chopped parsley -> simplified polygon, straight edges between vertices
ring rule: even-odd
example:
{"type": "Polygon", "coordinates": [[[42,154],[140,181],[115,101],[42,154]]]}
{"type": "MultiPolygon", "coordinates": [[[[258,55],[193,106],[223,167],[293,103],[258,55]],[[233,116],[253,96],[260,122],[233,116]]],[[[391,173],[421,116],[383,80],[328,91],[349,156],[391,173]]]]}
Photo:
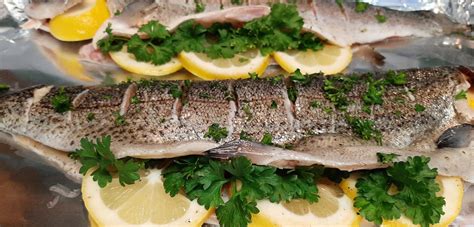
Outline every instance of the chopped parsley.
{"type": "Polygon", "coordinates": [[[334,104],[337,109],[342,110],[346,110],[350,103],[349,99],[347,95],[353,88],[354,84],[359,81],[357,78],[353,77],[334,76],[323,81],[323,86],[322,88],[324,93],[324,97],[334,104]]]}
{"type": "Polygon", "coordinates": [[[462,90],[454,96],[455,100],[460,100],[467,99],[467,92],[464,90],[462,90]]]}
{"type": "Polygon", "coordinates": [[[311,77],[307,75],[303,75],[298,68],[293,74],[289,77],[292,82],[302,84],[307,84],[311,81],[311,77]]]}
{"type": "Polygon", "coordinates": [[[429,158],[420,156],[410,157],[404,162],[396,162],[390,167],[383,170],[371,172],[364,176],[358,179],[356,184],[357,190],[357,195],[353,206],[359,209],[359,214],[369,221],[374,222],[379,225],[385,220],[391,220],[400,218],[402,214],[411,219],[413,223],[426,227],[439,222],[440,218],[444,213],[442,209],[445,203],[444,198],[436,195],[440,188],[434,179],[437,175],[437,169],[432,169],[428,166],[429,158]],[[397,188],[397,192],[393,193],[389,192],[392,185],[397,188]]]}
{"type": "Polygon", "coordinates": [[[200,98],[205,99],[210,99],[211,97],[209,93],[207,92],[200,92],[199,95],[200,98]]]}
{"type": "Polygon", "coordinates": [[[355,3],[355,11],[358,13],[362,13],[364,12],[368,9],[369,5],[368,3],[364,2],[363,2],[360,0],[356,0],[355,3]]]}
{"type": "Polygon", "coordinates": [[[63,113],[68,111],[71,110],[72,106],[72,104],[69,96],[65,93],[64,88],[65,87],[60,87],[58,92],[51,98],[51,104],[55,111],[59,113],[63,113]]]}
{"type": "Polygon", "coordinates": [[[278,106],[277,105],[276,101],[272,100],[270,107],[272,109],[277,109],[278,106]]]}
{"type": "Polygon", "coordinates": [[[400,156],[400,155],[393,153],[377,153],[377,155],[379,162],[383,163],[384,164],[393,163],[393,161],[394,161],[396,157],[400,156]]]}
{"type": "Polygon", "coordinates": [[[183,90],[182,92],[180,85],[176,83],[167,83],[163,85],[165,86],[163,87],[168,87],[169,89],[168,93],[174,98],[180,98],[183,94],[183,90]]]}
{"type": "Polygon", "coordinates": [[[384,86],[385,80],[382,79],[376,80],[369,78],[367,82],[367,88],[366,92],[362,95],[362,99],[364,104],[364,112],[370,113],[370,109],[368,107],[372,105],[382,105],[383,101],[382,97],[385,91],[385,87],[384,86]]]}
{"type": "Polygon", "coordinates": [[[265,132],[261,140],[261,143],[265,145],[273,145],[272,138],[273,140],[272,136],[273,135],[267,132],[265,132]]]}
{"type": "Polygon", "coordinates": [[[296,87],[291,86],[287,88],[287,92],[289,100],[294,103],[295,103],[298,95],[298,89],[297,91],[296,87]]]}
{"type": "Polygon", "coordinates": [[[219,124],[215,123],[213,123],[210,127],[209,125],[208,132],[203,136],[206,138],[210,138],[216,142],[220,142],[220,141],[228,136],[228,132],[226,128],[224,127],[220,127],[219,124]]]}
{"type": "Polygon", "coordinates": [[[396,85],[398,86],[407,84],[407,80],[406,75],[405,73],[401,72],[398,73],[392,70],[391,70],[387,72],[386,76],[386,80],[389,84],[396,85]]]}
{"type": "Polygon", "coordinates": [[[6,84],[0,83],[0,92],[8,91],[10,88],[10,86],[6,84]]]}
{"type": "Polygon", "coordinates": [[[252,73],[248,73],[248,74],[250,78],[250,79],[254,80],[259,79],[259,77],[257,73],[255,72],[250,72],[252,73]]]}
{"type": "Polygon", "coordinates": [[[381,14],[377,13],[376,15],[375,13],[375,17],[379,24],[380,23],[385,23],[387,20],[386,16],[385,16],[381,14]]]}
{"type": "Polygon", "coordinates": [[[139,98],[137,96],[133,96],[131,99],[131,104],[139,104],[140,102],[139,98]]]}
{"type": "Polygon", "coordinates": [[[118,112],[114,112],[114,116],[115,118],[114,122],[116,126],[121,126],[126,124],[126,120],[125,117],[118,112]]]}
{"type": "Polygon", "coordinates": [[[420,104],[415,104],[415,111],[417,112],[421,112],[425,111],[426,108],[422,105],[420,104]]]}
{"type": "Polygon", "coordinates": [[[241,131],[239,135],[240,140],[250,141],[254,141],[254,140],[247,132],[243,131],[241,131]]]}
{"type": "Polygon", "coordinates": [[[195,12],[198,13],[203,12],[205,9],[205,4],[203,4],[201,0],[194,0],[195,5],[196,9],[195,7],[195,12]]]}
{"type": "Polygon", "coordinates": [[[316,100],[314,100],[310,102],[310,107],[313,109],[320,108],[322,104],[320,104],[322,103],[316,100]]]}
{"type": "Polygon", "coordinates": [[[251,120],[253,116],[252,112],[248,103],[245,103],[242,108],[243,111],[246,116],[246,120],[251,120]]]}
{"type": "Polygon", "coordinates": [[[116,159],[110,148],[111,142],[111,136],[106,136],[101,139],[97,139],[95,143],[86,138],[81,139],[80,144],[81,144],[81,148],[70,154],[70,157],[79,161],[82,165],[79,172],[84,175],[91,169],[95,169],[91,174],[94,181],[97,181],[100,187],[104,187],[112,181],[112,175],[117,174],[119,181],[122,186],[134,183],[141,178],[138,172],[144,166],[142,162],[134,161],[133,159],[121,160],[116,159]]]}
{"type": "MultiPolygon", "coordinates": [[[[135,34],[128,38],[113,35],[111,25],[105,30],[107,36],[96,43],[103,53],[119,51],[126,45],[128,52],[134,55],[137,61],[148,62],[157,65],[165,64],[182,51],[202,53],[213,59],[220,58],[231,58],[238,54],[256,48],[260,50],[263,55],[267,55],[275,51],[285,51],[291,49],[306,50],[310,49],[316,51],[322,49],[323,45],[321,40],[311,33],[303,33],[303,19],[298,13],[296,6],[291,4],[273,4],[269,15],[254,19],[237,28],[228,23],[216,23],[207,28],[192,20],[182,22],[172,34],[164,26],[156,21],[151,21],[139,28],[140,34],[146,34],[148,38],[142,38],[139,34],[135,34]]],[[[197,12],[204,10],[205,5],[199,0],[195,0],[197,12]]]]}
{"type": "Polygon", "coordinates": [[[86,117],[86,119],[90,122],[94,120],[95,118],[95,114],[91,112],[89,112],[86,117]]]}
{"type": "Polygon", "coordinates": [[[215,208],[217,217],[221,226],[225,227],[236,226],[247,226],[251,221],[251,215],[259,212],[256,206],[257,201],[267,199],[272,202],[288,201],[294,199],[303,199],[312,203],[318,201],[318,190],[315,183],[322,173],[322,169],[304,167],[293,169],[278,169],[274,167],[253,165],[247,158],[240,156],[227,161],[218,161],[203,157],[188,157],[176,159],[163,171],[164,187],[166,192],[173,196],[177,195],[182,190],[190,200],[196,199],[198,203],[207,209],[215,208]],[[231,190],[229,200],[224,200],[221,193],[225,189],[231,190]]]}
{"type": "Polygon", "coordinates": [[[345,119],[351,128],[353,132],[361,138],[365,140],[369,140],[374,139],[378,144],[382,144],[382,136],[381,132],[377,129],[376,130],[374,121],[370,120],[359,119],[359,118],[349,116],[345,119]]]}

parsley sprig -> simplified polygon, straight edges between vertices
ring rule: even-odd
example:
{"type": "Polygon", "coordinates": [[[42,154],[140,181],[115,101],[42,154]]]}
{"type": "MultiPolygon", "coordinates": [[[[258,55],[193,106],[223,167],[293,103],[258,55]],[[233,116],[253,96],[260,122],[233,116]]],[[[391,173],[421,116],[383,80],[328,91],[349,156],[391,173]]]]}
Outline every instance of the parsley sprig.
{"type": "MultiPolygon", "coordinates": [[[[259,49],[263,55],[267,55],[274,51],[285,51],[289,49],[308,50],[320,50],[323,46],[321,40],[311,33],[302,33],[303,25],[303,19],[298,13],[296,6],[291,4],[273,4],[269,15],[249,21],[239,28],[227,23],[216,23],[207,28],[192,20],[186,21],[179,25],[174,33],[170,33],[164,26],[156,21],[151,21],[139,28],[138,34],[134,34],[131,38],[122,37],[113,35],[110,24],[106,29],[107,37],[98,41],[97,45],[101,51],[105,53],[121,50],[125,44],[129,53],[133,54],[137,61],[150,62],[156,65],[165,64],[182,51],[204,53],[212,59],[221,58],[231,58],[250,49],[259,49]]],[[[204,5],[198,5],[198,10],[202,10],[204,5]]]]}
{"type": "Polygon", "coordinates": [[[444,213],[442,209],[445,203],[444,197],[438,197],[436,194],[440,189],[434,178],[437,176],[437,170],[429,168],[428,163],[430,159],[423,156],[417,156],[415,157],[410,157],[404,162],[395,162],[392,167],[380,171],[372,172],[359,179],[356,185],[358,190],[358,194],[355,200],[354,206],[360,209],[359,213],[368,220],[380,224],[385,220],[399,219],[402,214],[411,219],[414,224],[419,224],[424,227],[439,222],[440,218],[444,213]],[[398,191],[394,194],[388,192],[393,185],[398,191]]]}
{"type": "Polygon", "coordinates": [[[95,143],[86,138],[81,139],[80,144],[81,144],[81,148],[70,154],[70,157],[79,161],[82,165],[79,172],[84,175],[91,169],[95,169],[91,174],[94,181],[97,181],[100,187],[104,187],[112,181],[112,174],[118,174],[119,183],[123,186],[127,184],[132,184],[141,178],[138,172],[143,167],[143,163],[132,160],[134,159],[122,160],[116,159],[110,148],[111,142],[111,136],[107,136],[100,139],[98,138],[95,143]]]}
{"type": "Polygon", "coordinates": [[[322,169],[314,168],[300,168],[289,170],[280,170],[273,167],[253,165],[246,157],[237,157],[228,161],[218,161],[203,157],[188,157],[174,160],[172,164],[163,171],[164,183],[165,190],[172,196],[175,196],[179,191],[183,190],[189,199],[195,200],[207,209],[212,207],[216,209],[216,214],[221,226],[247,226],[251,219],[251,215],[260,212],[256,206],[258,200],[268,199],[272,202],[288,201],[294,199],[304,199],[310,202],[318,202],[317,187],[315,181],[322,173],[322,169]],[[226,189],[229,190],[230,197],[228,201],[224,201],[220,194],[226,189]]]}

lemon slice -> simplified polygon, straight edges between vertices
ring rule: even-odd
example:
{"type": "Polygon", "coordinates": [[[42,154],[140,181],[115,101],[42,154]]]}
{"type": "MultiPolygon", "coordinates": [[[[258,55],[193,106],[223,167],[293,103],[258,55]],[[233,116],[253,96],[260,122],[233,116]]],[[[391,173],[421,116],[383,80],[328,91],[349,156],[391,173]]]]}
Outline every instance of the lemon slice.
{"type": "Polygon", "coordinates": [[[472,92],[467,92],[467,100],[468,106],[472,109],[474,109],[474,93],[472,92]]]}
{"type": "Polygon", "coordinates": [[[257,208],[261,211],[252,217],[252,223],[248,226],[252,227],[263,226],[358,226],[361,219],[357,214],[353,206],[353,201],[341,191],[337,185],[331,184],[323,184],[319,183],[318,186],[320,199],[317,203],[310,203],[305,200],[296,199],[289,202],[285,202],[277,204],[266,200],[257,202],[257,208]]]}
{"type": "MultiPolygon", "coordinates": [[[[457,177],[450,177],[438,176],[436,180],[440,186],[441,190],[436,194],[445,198],[446,203],[442,210],[446,213],[440,217],[440,223],[431,226],[447,226],[454,221],[460,212],[462,206],[463,192],[463,183],[461,179],[457,177]]],[[[357,193],[357,189],[355,185],[359,176],[358,174],[353,174],[348,178],[343,180],[340,184],[341,189],[350,197],[355,198],[357,193]]],[[[410,219],[402,215],[401,218],[396,220],[384,221],[381,226],[390,227],[400,227],[419,226],[412,223],[410,219]]]]}
{"type": "Polygon", "coordinates": [[[49,23],[50,33],[56,38],[63,41],[78,41],[91,39],[104,21],[111,16],[110,15],[105,0],[84,0],[84,1],[70,9],[66,12],[51,19],[49,23]]]}
{"type": "Polygon", "coordinates": [[[97,182],[93,181],[92,177],[88,174],[83,178],[82,191],[84,203],[93,221],[99,226],[134,226],[138,225],[157,226],[201,226],[210,214],[212,212],[199,205],[196,200],[191,201],[181,194],[172,197],[165,192],[162,181],[160,170],[152,169],[141,172],[141,180],[132,185],[121,186],[116,178],[104,188],[100,188],[97,182]]]}
{"type": "Polygon", "coordinates": [[[269,63],[269,56],[262,56],[259,50],[251,50],[240,54],[236,54],[233,58],[225,59],[221,58],[217,59],[210,59],[205,53],[181,52],[178,57],[185,69],[199,77],[206,80],[231,79],[248,78],[250,73],[257,73],[258,75],[262,75],[269,63]]]}
{"type": "Polygon", "coordinates": [[[287,72],[292,73],[298,69],[305,74],[312,74],[321,72],[326,75],[336,74],[342,71],[350,64],[352,57],[352,51],[350,47],[341,47],[325,44],[322,50],[317,51],[309,50],[305,51],[291,50],[284,52],[275,52],[273,56],[276,62],[287,72]]]}
{"type": "Polygon", "coordinates": [[[161,76],[168,75],[172,73],[176,72],[182,68],[182,64],[180,62],[177,58],[173,58],[168,62],[162,65],[155,65],[151,63],[144,62],[140,62],[136,60],[133,54],[128,53],[125,46],[121,51],[113,52],[109,53],[114,62],[122,68],[130,72],[143,75],[154,76],[161,76]]]}

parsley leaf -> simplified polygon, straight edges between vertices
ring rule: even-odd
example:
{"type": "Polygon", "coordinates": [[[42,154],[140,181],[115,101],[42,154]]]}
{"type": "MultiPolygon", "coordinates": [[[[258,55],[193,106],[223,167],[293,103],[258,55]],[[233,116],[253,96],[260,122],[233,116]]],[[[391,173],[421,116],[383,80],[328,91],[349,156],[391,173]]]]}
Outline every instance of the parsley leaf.
{"type": "Polygon", "coordinates": [[[247,132],[243,131],[241,131],[239,135],[240,140],[250,141],[254,141],[254,140],[247,132]]]}
{"type": "Polygon", "coordinates": [[[379,144],[383,143],[382,142],[382,136],[381,132],[377,129],[376,130],[374,121],[370,120],[365,120],[354,117],[349,116],[345,119],[350,126],[353,132],[361,138],[365,140],[369,140],[373,139],[379,144]]]}
{"type": "Polygon", "coordinates": [[[117,160],[110,149],[111,141],[111,136],[106,136],[101,139],[97,138],[96,143],[85,138],[81,139],[81,148],[76,150],[71,154],[71,158],[78,160],[82,165],[79,172],[84,175],[91,169],[95,170],[91,173],[93,180],[98,182],[99,186],[103,188],[112,181],[112,174],[118,174],[119,182],[123,187],[127,184],[132,184],[141,178],[138,172],[144,166],[142,162],[138,162],[131,159],[127,161],[123,160],[117,160]]]}
{"type": "Polygon", "coordinates": [[[426,109],[423,105],[419,104],[415,104],[415,111],[418,112],[422,112],[426,109]]]}
{"type": "Polygon", "coordinates": [[[391,84],[399,86],[399,85],[403,85],[407,84],[406,74],[402,72],[398,73],[392,70],[391,70],[387,72],[386,77],[386,81],[391,84]]]}
{"type": "Polygon", "coordinates": [[[370,173],[357,181],[356,186],[358,190],[358,194],[355,200],[354,206],[360,209],[360,214],[368,220],[380,224],[385,220],[397,219],[403,214],[412,220],[413,224],[419,224],[426,227],[432,224],[438,223],[443,212],[442,208],[445,203],[444,198],[435,195],[440,189],[435,180],[437,173],[437,169],[430,169],[428,165],[429,158],[421,156],[410,157],[404,162],[396,162],[390,167],[386,169],[370,173]],[[388,194],[389,189],[393,186],[397,187],[397,192],[388,194]]]}
{"type": "Polygon", "coordinates": [[[296,100],[298,95],[298,91],[295,87],[291,86],[287,88],[287,92],[289,100],[293,102],[293,103],[297,101],[296,100]]]}
{"type": "Polygon", "coordinates": [[[216,208],[216,214],[221,226],[247,226],[251,219],[251,215],[260,212],[256,207],[257,200],[268,199],[273,202],[288,201],[292,199],[305,199],[312,203],[318,201],[317,188],[315,182],[322,173],[322,168],[313,168],[307,167],[288,170],[278,170],[274,167],[253,165],[246,157],[236,157],[230,160],[224,161],[215,161],[206,157],[186,157],[173,160],[174,162],[163,171],[164,183],[165,191],[173,196],[183,189],[188,198],[195,199],[207,209],[212,207],[216,208]],[[225,188],[230,189],[230,198],[226,202],[221,197],[221,191],[225,188]]]}
{"type": "Polygon", "coordinates": [[[467,92],[465,90],[461,90],[460,92],[456,94],[454,98],[456,99],[454,100],[458,100],[467,99],[467,92]]]}
{"type": "Polygon", "coordinates": [[[112,34],[111,24],[109,23],[104,32],[108,35],[104,38],[98,41],[97,44],[98,48],[104,53],[120,51],[122,49],[123,45],[127,43],[127,38],[119,37],[112,34]]]}
{"type": "Polygon", "coordinates": [[[198,13],[203,12],[205,9],[205,4],[201,2],[203,1],[199,0],[194,0],[195,5],[196,9],[195,7],[195,12],[198,13]]]}
{"type": "Polygon", "coordinates": [[[58,93],[54,95],[51,99],[51,104],[55,111],[59,113],[63,113],[68,111],[72,108],[72,104],[69,96],[65,93],[64,88],[65,87],[60,87],[58,93]]]}
{"type": "Polygon", "coordinates": [[[393,162],[396,157],[400,156],[400,155],[393,153],[377,153],[377,155],[379,162],[386,164],[391,163],[393,162]]]}
{"type": "Polygon", "coordinates": [[[266,132],[265,132],[261,140],[261,143],[265,145],[273,145],[272,140],[272,135],[270,133],[266,132]]]}
{"type": "Polygon", "coordinates": [[[10,86],[6,84],[0,83],[0,92],[7,91],[10,89],[10,86]]]}
{"type": "Polygon", "coordinates": [[[95,114],[91,112],[89,112],[86,117],[86,118],[89,122],[94,120],[95,118],[95,114]]]}
{"type": "Polygon", "coordinates": [[[277,105],[276,101],[272,100],[270,107],[272,109],[277,109],[278,105],[277,105]]]}
{"type": "Polygon", "coordinates": [[[369,5],[368,3],[364,2],[363,2],[360,0],[356,0],[355,3],[355,11],[358,13],[362,13],[364,12],[368,9],[369,5]]]}
{"type": "Polygon", "coordinates": [[[310,82],[311,80],[311,78],[307,75],[303,75],[299,69],[298,69],[289,77],[291,81],[295,83],[306,84],[310,82]]]}
{"type": "Polygon", "coordinates": [[[387,20],[386,16],[385,16],[381,14],[377,13],[375,16],[375,17],[379,24],[380,23],[385,23],[387,20]]]}
{"type": "Polygon", "coordinates": [[[348,100],[347,94],[352,90],[354,85],[358,80],[354,77],[350,77],[334,76],[323,81],[323,86],[322,88],[324,93],[324,97],[333,103],[337,109],[342,110],[346,110],[350,103],[349,98],[348,100]]]}
{"type": "Polygon", "coordinates": [[[167,31],[165,26],[161,24],[156,21],[149,21],[148,23],[141,26],[138,31],[146,34],[152,39],[166,39],[170,37],[170,33],[167,31]]]}
{"type": "Polygon", "coordinates": [[[215,123],[214,123],[210,126],[209,127],[208,132],[203,136],[206,138],[210,138],[216,142],[220,142],[223,139],[227,137],[228,133],[227,129],[224,127],[220,127],[219,124],[215,123]]]}

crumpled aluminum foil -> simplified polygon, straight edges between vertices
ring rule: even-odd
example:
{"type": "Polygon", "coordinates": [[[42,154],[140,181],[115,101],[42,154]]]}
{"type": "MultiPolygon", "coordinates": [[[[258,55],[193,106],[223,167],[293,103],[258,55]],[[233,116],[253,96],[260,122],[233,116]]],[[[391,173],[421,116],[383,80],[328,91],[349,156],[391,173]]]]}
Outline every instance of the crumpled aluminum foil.
{"type": "MultiPolygon", "coordinates": [[[[23,0],[4,0],[3,5],[4,3],[4,7],[8,10],[8,12],[12,18],[20,24],[26,22],[28,18],[24,10],[27,4],[27,2],[23,0]]],[[[1,16],[2,15],[1,10],[1,6],[0,8],[0,19],[4,17],[1,16]]]]}

